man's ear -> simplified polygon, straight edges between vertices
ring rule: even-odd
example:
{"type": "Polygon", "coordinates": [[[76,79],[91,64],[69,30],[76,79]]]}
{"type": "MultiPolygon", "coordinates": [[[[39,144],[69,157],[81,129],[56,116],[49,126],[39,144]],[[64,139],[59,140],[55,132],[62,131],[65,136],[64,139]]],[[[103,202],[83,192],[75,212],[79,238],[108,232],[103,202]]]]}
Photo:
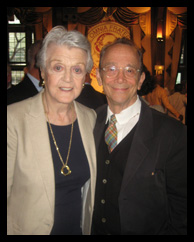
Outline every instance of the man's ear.
{"type": "Polygon", "coordinates": [[[102,81],[99,68],[97,68],[96,71],[96,76],[99,86],[102,86],[102,81]]]}
{"type": "Polygon", "coordinates": [[[143,83],[145,79],[145,73],[143,72],[140,77],[138,84],[138,88],[136,89],[140,90],[143,83]]]}

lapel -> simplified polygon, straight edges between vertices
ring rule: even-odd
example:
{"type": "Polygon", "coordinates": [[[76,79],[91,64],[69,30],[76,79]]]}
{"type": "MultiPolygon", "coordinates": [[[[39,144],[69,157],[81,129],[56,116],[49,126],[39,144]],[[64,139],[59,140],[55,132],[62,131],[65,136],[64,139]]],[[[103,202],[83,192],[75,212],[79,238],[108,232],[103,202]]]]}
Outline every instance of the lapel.
{"type": "Polygon", "coordinates": [[[83,223],[85,224],[82,224],[84,233],[88,234],[87,230],[90,230],[90,224],[93,208],[95,192],[96,176],[96,154],[94,138],[93,134],[93,130],[95,123],[95,119],[93,115],[90,115],[90,113],[86,111],[86,107],[75,101],[74,100],[74,104],[78,122],[78,124],[82,140],[86,155],[88,160],[90,171],[90,182],[88,187],[88,183],[84,186],[83,195],[83,204],[85,213],[83,215],[83,223]]]}
{"type": "Polygon", "coordinates": [[[124,174],[121,189],[121,193],[133,177],[144,160],[144,159],[149,151],[150,143],[151,139],[153,136],[153,124],[152,113],[150,109],[144,102],[145,101],[141,101],[142,103],[141,111],[139,120],[130,150],[127,161],[124,174]]]}
{"type": "Polygon", "coordinates": [[[89,120],[88,114],[86,113],[85,106],[83,109],[83,106],[78,103],[79,102],[74,101],[74,104],[78,122],[79,127],[81,135],[84,148],[89,162],[91,174],[94,174],[95,170],[95,162],[93,161],[96,161],[96,154],[94,142],[93,131],[94,122],[91,127],[90,125],[89,124],[95,121],[89,120]],[[89,132],[86,131],[88,130],[89,132]],[[91,128],[91,131],[90,129],[91,128]]]}
{"type": "Polygon", "coordinates": [[[96,152],[98,152],[98,150],[100,143],[101,137],[102,137],[105,126],[105,124],[107,113],[107,106],[106,104],[97,109],[97,119],[94,131],[95,142],[96,146],[96,152]]]}
{"type": "Polygon", "coordinates": [[[43,183],[45,188],[52,212],[54,212],[54,204],[55,190],[54,171],[51,151],[50,146],[49,138],[46,120],[44,113],[44,110],[42,100],[42,95],[43,91],[33,97],[29,111],[26,116],[26,120],[27,122],[30,135],[29,139],[31,139],[32,147],[34,154],[36,162],[41,174],[43,183]]]}

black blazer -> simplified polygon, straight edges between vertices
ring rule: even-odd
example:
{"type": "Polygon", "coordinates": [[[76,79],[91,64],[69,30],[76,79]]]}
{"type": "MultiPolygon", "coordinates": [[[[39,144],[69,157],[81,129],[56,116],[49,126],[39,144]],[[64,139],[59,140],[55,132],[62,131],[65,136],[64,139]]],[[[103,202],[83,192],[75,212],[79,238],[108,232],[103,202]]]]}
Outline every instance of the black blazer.
{"type": "MultiPolygon", "coordinates": [[[[120,218],[121,228],[122,234],[135,235],[140,235],[187,234],[187,221],[186,217],[187,213],[187,200],[186,196],[187,190],[186,184],[187,170],[187,138],[186,127],[178,121],[150,108],[142,100],[142,106],[139,120],[128,157],[123,178],[120,194],[118,198],[119,202],[120,218]]],[[[97,152],[101,136],[103,133],[107,111],[107,105],[104,105],[97,110],[97,120],[94,132],[97,152]]]]}
{"type": "Polygon", "coordinates": [[[32,82],[27,75],[25,75],[24,80],[19,83],[18,85],[14,86],[7,90],[7,105],[17,102],[18,102],[33,96],[37,94],[38,92],[36,88],[32,82]]]}
{"type": "Polygon", "coordinates": [[[77,101],[82,104],[90,108],[95,109],[102,105],[107,103],[106,96],[103,94],[95,90],[91,85],[85,84],[85,86],[82,91],[80,95],[76,100],[77,101]]]}

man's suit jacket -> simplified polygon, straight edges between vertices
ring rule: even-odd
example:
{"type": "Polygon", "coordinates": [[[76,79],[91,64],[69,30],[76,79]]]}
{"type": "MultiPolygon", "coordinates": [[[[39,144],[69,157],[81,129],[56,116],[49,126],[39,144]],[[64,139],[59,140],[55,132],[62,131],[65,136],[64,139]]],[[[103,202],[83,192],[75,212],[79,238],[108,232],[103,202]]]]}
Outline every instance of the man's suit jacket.
{"type": "Polygon", "coordinates": [[[33,96],[37,94],[38,92],[36,88],[32,82],[26,74],[23,80],[17,85],[13,86],[9,89],[7,91],[7,105],[17,102],[18,102],[33,96]]]}
{"type": "MultiPolygon", "coordinates": [[[[7,153],[7,191],[8,215],[7,219],[8,225],[8,234],[38,235],[39,234],[46,235],[50,234],[54,220],[55,192],[55,184],[53,163],[47,126],[42,100],[42,92],[33,97],[25,100],[8,106],[7,126],[7,138],[8,142],[7,153]]],[[[95,124],[96,116],[94,111],[76,102],[74,102],[79,127],[83,143],[88,160],[90,169],[90,180],[83,186],[83,203],[82,226],[83,234],[89,234],[90,230],[93,208],[96,177],[96,159],[95,144],[93,136],[93,129],[95,124]]]]}
{"type": "Polygon", "coordinates": [[[77,99],[75,100],[86,106],[90,108],[95,109],[102,105],[107,103],[106,96],[103,94],[95,90],[91,85],[87,84],[86,83],[81,93],[77,99]]]}
{"type": "MultiPolygon", "coordinates": [[[[118,199],[119,203],[120,219],[122,234],[141,235],[183,234],[186,234],[186,206],[187,202],[186,197],[186,165],[187,167],[186,127],[176,120],[168,117],[165,115],[150,108],[142,100],[142,106],[140,116],[128,156],[120,192],[118,199]]],[[[97,154],[99,145],[104,128],[107,111],[107,104],[97,109],[97,121],[94,132],[96,144],[96,148],[97,154]]]]}

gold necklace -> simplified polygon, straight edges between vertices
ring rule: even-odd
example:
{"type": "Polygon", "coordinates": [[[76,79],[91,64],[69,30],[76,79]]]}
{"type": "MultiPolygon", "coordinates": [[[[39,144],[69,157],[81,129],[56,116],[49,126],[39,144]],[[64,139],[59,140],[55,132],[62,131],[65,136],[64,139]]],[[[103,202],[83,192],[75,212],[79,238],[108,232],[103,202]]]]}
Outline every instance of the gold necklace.
{"type": "MultiPolygon", "coordinates": [[[[74,124],[73,119],[73,114],[72,116],[72,120],[71,131],[69,144],[68,151],[66,159],[66,160],[65,164],[64,162],[61,155],[57,144],[54,135],[52,128],[50,124],[48,116],[46,110],[45,112],[48,122],[50,130],[53,140],[54,143],[58,154],[62,164],[63,164],[63,165],[61,169],[61,175],[62,173],[65,177],[66,176],[71,174],[71,171],[68,165],[66,164],[68,164],[69,156],[71,148],[72,141],[73,131],[74,124]],[[64,169],[66,169],[66,174],[64,170],[64,169]]],[[[46,97],[45,98],[46,100],[46,97]]],[[[48,105],[47,106],[48,108],[48,105]]]]}

